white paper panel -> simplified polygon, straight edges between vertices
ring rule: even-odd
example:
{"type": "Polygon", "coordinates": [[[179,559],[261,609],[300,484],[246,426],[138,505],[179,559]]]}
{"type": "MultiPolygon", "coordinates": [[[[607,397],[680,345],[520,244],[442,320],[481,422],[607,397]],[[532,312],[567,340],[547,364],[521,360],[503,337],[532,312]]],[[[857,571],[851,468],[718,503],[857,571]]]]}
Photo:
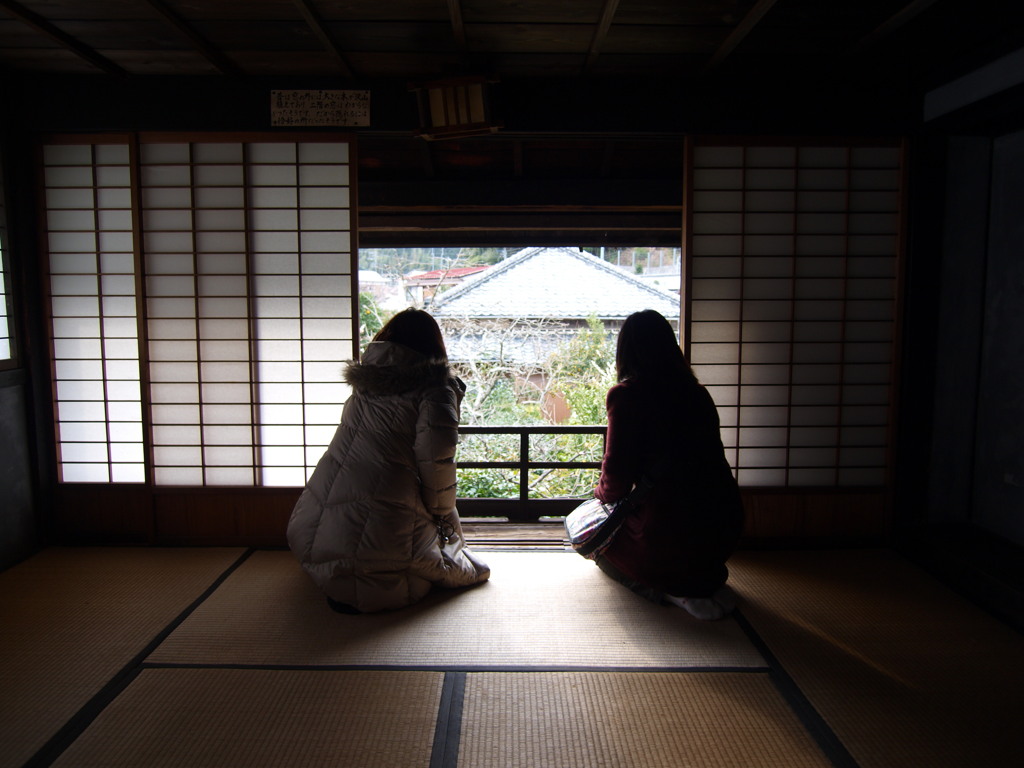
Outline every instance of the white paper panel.
{"type": "Polygon", "coordinates": [[[775,469],[750,469],[742,468],[737,470],[737,480],[741,486],[781,486],[786,484],[786,478],[787,472],[785,468],[775,469]]]}
{"type": "Polygon", "coordinates": [[[836,453],[834,449],[830,448],[792,448],[789,453],[788,461],[790,467],[834,467],[836,459],[836,453]]]}
{"type": "Polygon", "coordinates": [[[299,225],[298,220],[298,212],[294,209],[277,209],[261,210],[257,209],[250,213],[250,224],[253,229],[258,230],[297,230],[299,225]]]}
{"type": "Polygon", "coordinates": [[[794,446],[836,446],[838,437],[837,430],[834,426],[816,426],[812,427],[794,427],[791,432],[790,440],[790,444],[794,446]]]}
{"type": "Polygon", "coordinates": [[[788,473],[788,485],[792,486],[803,487],[832,486],[836,484],[836,471],[830,467],[825,468],[805,469],[790,466],[788,473]]]}
{"type": "Polygon", "coordinates": [[[295,208],[298,203],[298,191],[293,187],[284,188],[266,187],[257,187],[248,191],[250,209],[256,214],[260,208],[295,208]]]}
{"type": "Polygon", "coordinates": [[[110,468],[108,463],[96,464],[78,464],[61,458],[61,479],[67,483],[102,483],[111,481],[110,468]]]}
{"type": "Polygon", "coordinates": [[[789,413],[786,407],[741,407],[739,415],[739,425],[744,427],[773,426],[786,425],[789,421],[789,413]]]}
{"type": "Polygon", "coordinates": [[[238,425],[222,424],[220,425],[207,425],[203,431],[202,438],[207,446],[240,446],[251,447],[253,443],[253,430],[251,425],[238,425]]]}
{"type": "Polygon", "coordinates": [[[300,185],[308,187],[320,185],[349,184],[348,167],[339,165],[304,165],[299,168],[300,185]]]}
{"type": "Polygon", "coordinates": [[[208,466],[205,472],[205,481],[207,485],[228,485],[249,486],[255,483],[254,469],[250,466],[224,467],[208,466]]]}
{"type": "Polygon", "coordinates": [[[234,164],[241,163],[243,159],[243,145],[239,143],[198,142],[192,145],[191,157],[195,163],[230,163],[234,164]]]}
{"type": "Polygon", "coordinates": [[[153,475],[155,484],[171,486],[180,485],[188,486],[195,485],[202,485],[204,481],[203,472],[200,467],[180,467],[159,465],[155,467],[153,475]]]}
{"type": "Polygon", "coordinates": [[[242,165],[196,165],[193,169],[193,182],[197,187],[222,186],[242,186],[244,182],[244,173],[242,165]]]}
{"type": "MultiPolygon", "coordinates": [[[[707,212],[720,211],[742,211],[744,196],[742,190],[730,190],[728,191],[706,191],[702,193],[699,201],[694,201],[694,209],[707,212]]],[[[746,207],[750,207],[749,201],[746,207]]]]}
{"type": "Polygon", "coordinates": [[[749,167],[778,167],[789,168],[793,166],[797,150],[795,147],[779,146],[752,146],[745,148],[745,164],[749,167]]]}
{"type": "Polygon", "coordinates": [[[236,404],[217,404],[205,403],[201,410],[204,426],[204,435],[214,428],[209,425],[247,425],[252,423],[252,411],[248,405],[236,404]]]}
{"type": "MultiPolygon", "coordinates": [[[[240,187],[200,187],[191,191],[195,207],[201,209],[205,208],[212,209],[228,209],[232,208],[243,209],[245,205],[245,189],[240,187]]],[[[174,190],[167,190],[168,193],[174,190]]]]}

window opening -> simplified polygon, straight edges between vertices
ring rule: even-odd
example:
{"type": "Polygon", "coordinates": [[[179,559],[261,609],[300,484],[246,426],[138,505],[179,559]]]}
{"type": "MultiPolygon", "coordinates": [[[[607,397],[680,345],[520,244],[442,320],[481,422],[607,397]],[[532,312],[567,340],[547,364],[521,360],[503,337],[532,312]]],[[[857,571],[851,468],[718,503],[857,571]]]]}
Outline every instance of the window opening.
{"type": "Polygon", "coordinates": [[[441,325],[452,366],[468,386],[462,409],[462,434],[458,456],[460,497],[539,499],[588,496],[596,485],[606,423],[605,394],[614,381],[615,338],[626,316],[639,309],[656,308],[678,328],[681,248],[533,247],[523,248],[442,248],[364,249],[360,251],[361,345],[365,345],[393,313],[412,305],[430,311],[441,325]]]}

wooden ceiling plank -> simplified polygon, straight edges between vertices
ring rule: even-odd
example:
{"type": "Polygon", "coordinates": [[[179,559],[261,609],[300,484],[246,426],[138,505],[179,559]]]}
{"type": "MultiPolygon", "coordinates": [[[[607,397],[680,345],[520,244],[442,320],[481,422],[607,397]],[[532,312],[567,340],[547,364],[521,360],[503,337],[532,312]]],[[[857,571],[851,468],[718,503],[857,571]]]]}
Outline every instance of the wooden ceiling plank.
{"type": "Polygon", "coordinates": [[[217,69],[223,74],[234,76],[242,76],[242,71],[220,51],[214,47],[206,40],[189,24],[161,0],[145,0],[145,2],[188,39],[197,50],[217,69]]]}
{"type": "Polygon", "coordinates": [[[6,10],[12,15],[41,33],[49,37],[102,71],[119,76],[128,76],[127,71],[70,35],[64,32],[47,20],[13,0],[0,0],[0,6],[6,10]]]}
{"type": "Polygon", "coordinates": [[[592,69],[599,55],[618,8],[619,0],[605,0],[600,20],[594,33],[583,68],[584,74],[592,69]]]}
{"type": "Polygon", "coordinates": [[[759,0],[736,26],[707,63],[703,66],[703,71],[708,72],[718,67],[750,33],[754,28],[776,3],[778,0],[759,0]]]}
{"type": "Polygon", "coordinates": [[[309,0],[294,0],[296,6],[307,24],[324,46],[332,55],[341,69],[344,76],[350,78],[355,76],[352,67],[342,51],[328,33],[321,18],[312,4],[309,0]]]}

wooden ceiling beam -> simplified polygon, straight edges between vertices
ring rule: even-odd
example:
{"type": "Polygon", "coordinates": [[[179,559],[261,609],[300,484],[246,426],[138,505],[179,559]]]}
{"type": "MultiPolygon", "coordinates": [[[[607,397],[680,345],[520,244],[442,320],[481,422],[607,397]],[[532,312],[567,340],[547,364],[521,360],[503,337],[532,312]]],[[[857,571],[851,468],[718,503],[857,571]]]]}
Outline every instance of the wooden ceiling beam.
{"type": "Polygon", "coordinates": [[[187,38],[201,55],[223,74],[237,77],[242,75],[241,70],[219,50],[214,47],[162,0],[144,0],[148,5],[187,38]]]}
{"type": "Polygon", "coordinates": [[[40,33],[49,37],[78,56],[99,69],[110,74],[121,76],[127,76],[128,72],[116,64],[61,30],[53,24],[37,14],[12,0],[0,0],[0,6],[14,16],[40,33]]]}
{"type": "Polygon", "coordinates": [[[704,72],[709,72],[716,68],[732,53],[776,3],[778,0],[759,0],[737,25],[716,51],[708,62],[702,68],[704,72]]]}
{"type": "Polygon", "coordinates": [[[351,78],[355,76],[353,70],[346,57],[329,34],[321,18],[309,0],[294,0],[296,6],[307,24],[324,46],[333,56],[345,77],[351,78]]]}
{"type": "Polygon", "coordinates": [[[454,38],[459,51],[464,53],[467,49],[467,44],[464,23],[461,10],[461,4],[460,0],[447,0],[448,9],[454,38]]]}
{"type": "Polygon", "coordinates": [[[911,21],[934,4],[938,0],[914,0],[907,5],[876,28],[870,33],[858,41],[853,47],[853,51],[859,51],[864,50],[890,35],[911,21]]]}
{"type": "Polygon", "coordinates": [[[583,68],[584,73],[589,72],[595,64],[617,11],[619,0],[605,0],[600,20],[594,32],[583,68]]]}

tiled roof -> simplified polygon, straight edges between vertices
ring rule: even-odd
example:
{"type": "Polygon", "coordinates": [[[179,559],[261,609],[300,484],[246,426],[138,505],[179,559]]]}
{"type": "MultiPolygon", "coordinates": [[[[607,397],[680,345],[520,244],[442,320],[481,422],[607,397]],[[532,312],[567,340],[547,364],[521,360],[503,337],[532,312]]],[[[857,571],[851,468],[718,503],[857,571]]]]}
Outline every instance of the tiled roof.
{"type": "Polygon", "coordinates": [[[439,295],[426,309],[438,317],[586,319],[591,316],[606,320],[622,319],[639,310],[653,309],[670,318],[679,315],[679,297],[673,294],[646,284],[627,272],[587,252],[567,247],[532,247],[521,250],[474,279],[439,295]]]}

